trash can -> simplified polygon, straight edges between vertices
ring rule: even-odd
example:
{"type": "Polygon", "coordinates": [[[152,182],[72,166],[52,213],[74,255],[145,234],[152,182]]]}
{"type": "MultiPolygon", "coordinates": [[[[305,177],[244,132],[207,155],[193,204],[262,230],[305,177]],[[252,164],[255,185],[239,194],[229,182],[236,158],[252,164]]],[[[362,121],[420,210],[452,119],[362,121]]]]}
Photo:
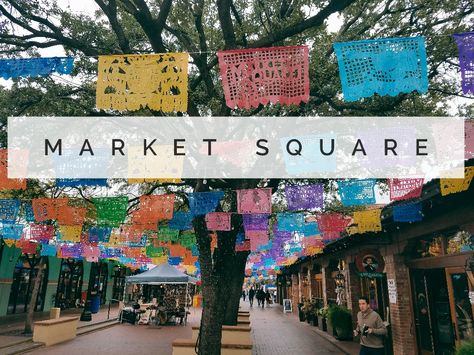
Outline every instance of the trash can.
{"type": "Polygon", "coordinates": [[[91,312],[94,313],[94,314],[99,312],[100,306],[100,296],[98,295],[92,297],[91,308],[91,312]]]}

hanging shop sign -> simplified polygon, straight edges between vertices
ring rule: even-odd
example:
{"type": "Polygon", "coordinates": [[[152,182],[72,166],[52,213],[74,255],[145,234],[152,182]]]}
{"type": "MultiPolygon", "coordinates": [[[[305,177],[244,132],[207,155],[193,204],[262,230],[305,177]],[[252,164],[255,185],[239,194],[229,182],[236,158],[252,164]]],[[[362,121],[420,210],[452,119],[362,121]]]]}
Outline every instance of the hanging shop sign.
{"type": "Polygon", "coordinates": [[[367,249],[361,251],[356,257],[355,263],[358,273],[359,277],[366,277],[371,278],[378,277],[382,277],[385,264],[382,256],[378,250],[374,249],[367,249]]]}

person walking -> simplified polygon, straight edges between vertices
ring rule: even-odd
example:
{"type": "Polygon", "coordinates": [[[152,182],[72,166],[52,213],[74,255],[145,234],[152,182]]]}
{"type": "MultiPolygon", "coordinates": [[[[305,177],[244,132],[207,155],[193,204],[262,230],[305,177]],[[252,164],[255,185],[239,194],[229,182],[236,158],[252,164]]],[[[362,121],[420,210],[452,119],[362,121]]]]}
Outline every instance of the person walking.
{"type": "Polygon", "coordinates": [[[249,298],[250,306],[253,307],[253,303],[255,295],[255,291],[253,287],[251,287],[251,289],[249,291],[249,298]]]}
{"type": "Polygon", "coordinates": [[[388,333],[386,327],[378,313],[372,310],[369,304],[369,301],[367,297],[359,297],[359,305],[360,311],[357,315],[357,326],[354,332],[354,336],[360,336],[360,342],[361,346],[359,355],[384,355],[384,341],[383,337],[388,333]]]}
{"type": "Polygon", "coordinates": [[[265,297],[267,304],[267,306],[268,308],[271,302],[271,296],[269,291],[267,290],[265,293],[265,297]]]}
{"type": "Polygon", "coordinates": [[[257,294],[258,306],[262,305],[262,308],[264,308],[265,298],[265,292],[263,291],[263,287],[261,287],[257,292],[257,294]]]}
{"type": "Polygon", "coordinates": [[[244,303],[246,299],[246,291],[244,290],[242,290],[242,296],[244,303]]]}

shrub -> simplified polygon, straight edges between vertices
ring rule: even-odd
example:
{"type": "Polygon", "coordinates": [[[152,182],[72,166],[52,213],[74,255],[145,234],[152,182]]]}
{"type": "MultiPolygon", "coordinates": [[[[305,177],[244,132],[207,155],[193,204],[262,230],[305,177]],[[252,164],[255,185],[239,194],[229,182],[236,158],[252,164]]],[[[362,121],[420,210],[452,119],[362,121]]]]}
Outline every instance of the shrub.
{"type": "Polygon", "coordinates": [[[471,342],[465,344],[460,347],[456,353],[456,355],[469,355],[474,354],[474,340],[469,341],[471,342]]]}

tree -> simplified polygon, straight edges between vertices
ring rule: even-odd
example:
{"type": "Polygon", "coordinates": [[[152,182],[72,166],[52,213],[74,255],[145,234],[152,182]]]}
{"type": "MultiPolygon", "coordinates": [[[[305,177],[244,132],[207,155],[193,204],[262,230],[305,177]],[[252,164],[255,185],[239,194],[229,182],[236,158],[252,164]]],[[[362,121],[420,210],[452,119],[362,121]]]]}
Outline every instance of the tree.
{"type": "MultiPolygon", "coordinates": [[[[379,1],[337,0],[315,2],[307,0],[271,0],[267,1],[219,0],[215,2],[199,0],[93,0],[99,10],[92,14],[78,14],[58,5],[55,0],[0,0],[0,33],[1,53],[10,56],[25,52],[29,55],[37,55],[39,49],[62,46],[67,54],[75,55],[80,58],[74,73],[79,81],[69,82],[53,78],[16,80],[11,88],[0,89],[0,128],[5,129],[7,115],[102,115],[111,114],[94,110],[94,82],[95,66],[87,57],[102,54],[191,51],[192,64],[190,73],[188,115],[367,115],[446,115],[453,96],[461,96],[459,84],[444,73],[457,71],[456,48],[447,34],[469,30],[468,21],[474,10],[472,2],[466,0],[438,2],[431,0],[424,1],[388,0],[379,1]],[[261,106],[253,110],[231,110],[226,107],[218,80],[217,60],[213,52],[220,49],[249,48],[311,43],[311,99],[307,105],[284,107],[279,105],[261,106]],[[332,48],[332,42],[366,38],[411,36],[426,35],[429,58],[430,92],[423,96],[405,94],[394,97],[375,97],[354,103],[346,103],[341,100],[337,67],[332,48]],[[330,32],[327,20],[339,17],[341,25],[337,32],[330,32]]],[[[236,316],[236,294],[229,298],[223,297],[225,285],[238,284],[243,277],[244,254],[234,253],[235,235],[239,230],[241,222],[238,217],[232,219],[233,232],[222,233],[213,256],[210,251],[210,239],[203,217],[196,217],[194,223],[199,247],[203,286],[204,306],[201,328],[200,354],[212,355],[220,353],[220,326],[225,322],[231,323],[236,316]],[[226,308],[230,313],[224,317],[226,308]]],[[[278,187],[280,181],[226,180],[188,180],[184,184],[196,192],[217,189],[230,191],[259,186],[278,187]]],[[[140,110],[139,115],[163,115],[159,112],[140,110]]],[[[0,136],[0,143],[5,144],[5,135],[0,136]]],[[[470,110],[459,105],[458,110],[470,110]]]]}
{"type": "Polygon", "coordinates": [[[41,257],[38,266],[38,271],[35,278],[33,282],[33,287],[29,304],[28,305],[27,317],[26,319],[24,332],[28,334],[32,333],[33,327],[33,317],[39,292],[44,270],[44,266],[46,265],[46,257],[41,257]]]}

